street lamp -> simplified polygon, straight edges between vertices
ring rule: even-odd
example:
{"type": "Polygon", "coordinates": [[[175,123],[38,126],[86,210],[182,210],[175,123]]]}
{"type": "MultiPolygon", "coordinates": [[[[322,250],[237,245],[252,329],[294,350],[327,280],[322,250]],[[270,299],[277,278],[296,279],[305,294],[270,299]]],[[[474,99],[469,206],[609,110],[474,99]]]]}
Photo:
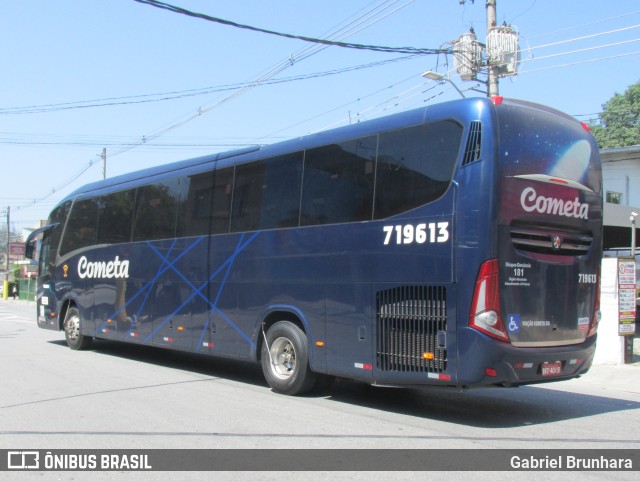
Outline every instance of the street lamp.
{"type": "Polygon", "coordinates": [[[636,218],[639,214],[635,212],[631,212],[630,218],[631,224],[631,255],[635,260],[636,248],[636,229],[635,224],[636,218]]]}
{"type": "Polygon", "coordinates": [[[451,79],[445,76],[434,71],[428,70],[421,75],[424,77],[441,83],[445,82],[449,82],[463,98],[467,98],[464,94],[451,79]]]}

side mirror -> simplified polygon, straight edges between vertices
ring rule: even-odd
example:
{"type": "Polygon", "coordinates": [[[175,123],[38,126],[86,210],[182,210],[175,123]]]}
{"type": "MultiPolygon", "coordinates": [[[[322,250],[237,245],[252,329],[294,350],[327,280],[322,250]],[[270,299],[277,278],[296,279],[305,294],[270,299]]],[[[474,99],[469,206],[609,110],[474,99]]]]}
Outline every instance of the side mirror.
{"type": "Polygon", "coordinates": [[[25,257],[33,260],[34,258],[37,243],[37,239],[39,235],[43,235],[47,232],[58,227],[60,223],[54,223],[40,228],[33,231],[28,237],[25,243],[25,257]]]}
{"type": "Polygon", "coordinates": [[[26,243],[25,248],[25,257],[33,260],[36,248],[37,241],[38,240],[34,239],[30,242],[26,243]]]}

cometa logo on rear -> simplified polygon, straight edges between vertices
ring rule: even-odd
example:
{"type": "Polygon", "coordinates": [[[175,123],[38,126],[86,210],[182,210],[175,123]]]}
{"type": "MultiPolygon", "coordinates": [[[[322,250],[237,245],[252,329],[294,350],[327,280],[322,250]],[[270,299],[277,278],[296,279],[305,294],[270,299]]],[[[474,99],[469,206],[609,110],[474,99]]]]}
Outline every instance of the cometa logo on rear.
{"type": "Polygon", "coordinates": [[[527,212],[536,212],[568,217],[588,219],[588,213],[589,205],[585,203],[580,203],[577,196],[573,201],[559,199],[551,197],[546,197],[537,194],[536,190],[532,187],[528,187],[522,191],[520,200],[522,208],[527,212]]]}
{"type": "Polygon", "coordinates": [[[85,256],[82,256],[78,262],[78,274],[81,279],[87,278],[92,279],[129,278],[129,260],[120,260],[117,255],[114,260],[106,262],[89,262],[85,256]]]}

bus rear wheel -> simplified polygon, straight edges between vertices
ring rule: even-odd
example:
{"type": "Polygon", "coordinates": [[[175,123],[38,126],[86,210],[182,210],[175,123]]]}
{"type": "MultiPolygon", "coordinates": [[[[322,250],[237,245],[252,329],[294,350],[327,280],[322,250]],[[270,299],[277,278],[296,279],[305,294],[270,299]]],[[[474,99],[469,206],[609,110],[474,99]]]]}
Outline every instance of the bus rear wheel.
{"type": "Polygon", "coordinates": [[[70,307],[67,312],[64,323],[65,338],[68,346],[73,350],[79,350],[86,349],[91,344],[92,338],[81,333],[81,318],[78,309],[74,307],[70,307]]]}
{"type": "Polygon", "coordinates": [[[307,392],[313,388],[318,376],[309,369],[307,336],[299,327],[289,321],[279,321],[269,328],[265,335],[266,339],[262,346],[261,359],[262,369],[267,382],[274,392],[287,395],[298,395],[307,392]]]}

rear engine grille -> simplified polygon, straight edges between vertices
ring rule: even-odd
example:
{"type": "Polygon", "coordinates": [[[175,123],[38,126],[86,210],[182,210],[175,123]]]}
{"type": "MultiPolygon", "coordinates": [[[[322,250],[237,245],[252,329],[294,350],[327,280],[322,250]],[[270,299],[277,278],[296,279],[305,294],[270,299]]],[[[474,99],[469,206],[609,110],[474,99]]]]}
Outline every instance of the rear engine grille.
{"type": "Polygon", "coordinates": [[[587,254],[591,246],[593,238],[592,234],[553,230],[553,231],[534,228],[511,227],[511,239],[515,248],[520,251],[542,254],[561,256],[578,256],[587,254]]]}
{"type": "Polygon", "coordinates": [[[390,371],[439,373],[446,370],[447,362],[446,335],[447,322],[446,303],[446,290],[444,286],[405,286],[382,291],[376,293],[377,313],[377,367],[383,371],[390,371]],[[425,357],[425,353],[431,353],[432,359],[425,357]]]}

